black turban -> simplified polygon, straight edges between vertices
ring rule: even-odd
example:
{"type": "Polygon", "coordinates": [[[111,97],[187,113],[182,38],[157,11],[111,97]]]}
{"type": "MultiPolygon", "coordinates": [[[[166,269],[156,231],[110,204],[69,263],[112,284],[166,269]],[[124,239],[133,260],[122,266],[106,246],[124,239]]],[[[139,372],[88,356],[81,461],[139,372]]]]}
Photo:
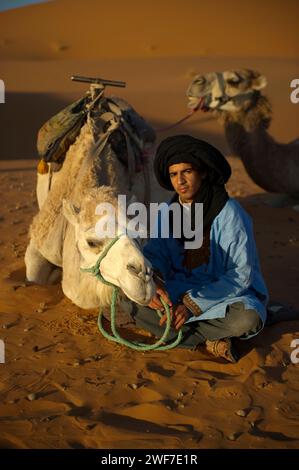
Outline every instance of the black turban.
{"type": "MultiPolygon", "coordinates": [[[[180,135],[167,138],[160,143],[155,156],[154,165],[154,169],[156,177],[160,185],[166,189],[170,190],[174,190],[169,177],[169,166],[174,164],[183,163],[190,163],[201,172],[203,168],[208,171],[206,177],[204,178],[191,206],[191,216],[192,228],[194,231],[194,202],[203,203],[203,230],[209,230],[214,219],[222,209],[228,200],[228,195],[225,189],[224,185],[228,180],[231,175],[231,169],[229,164],[220,151],[210,144],[204,141],[188,135],[180,135]]],[[[175,195],[171,202],[179,201],[178,193],[175,195]]],[[[182,235],[181,242],[186,240],[182,235]]]]}
{"type": "Polygon", "coordinates": [[[208,181],[213,185],[224,185],[228,180],[231,175],[231,169],[229,164],[221,152],[216,148],[207,142],[188,135],[179,135],[166,138],[159,144],[154,161],[154,169],[156,177],[160,185],[166,189],[173,190],[169,175],[168,166],[179,163],[190,163],[200,171],[203,163],[208,167],[208,181]]]}

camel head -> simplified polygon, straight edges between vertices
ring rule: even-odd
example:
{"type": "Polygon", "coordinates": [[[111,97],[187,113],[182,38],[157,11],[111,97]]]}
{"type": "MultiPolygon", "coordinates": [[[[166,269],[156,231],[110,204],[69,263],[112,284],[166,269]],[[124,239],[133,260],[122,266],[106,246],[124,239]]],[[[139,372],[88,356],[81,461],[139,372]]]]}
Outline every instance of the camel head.
{"type": "Polygon", "coordinates": [[[225,71],[221,73],[216,72],[208,73],[204,75],[198,75],[194,78],[187,91],[187,96],[189,101],[188,106],[191,108],[199,108],[204,111],[215,110],[217,111],[236,112],[248,109],[260,94],[260,90],[266,86],[267,82],[265,77],[257,72],[247,69],[235,71],[225,71]]]}
{"type": "MultiPolygon", "coordinates": [[[[135,239],[130,238],[124,234],[121,234],[121,227],[116,224],[115,235],[120,237],[110,248],[100,264],[100,271],[105,280],[119,287],[128,298],[141,305],[147,305],[153,296],[155,289],[152,277],[152,270],[150,262],[143,255],[135,239]]],[[[93,267],[105,249],[115,237],[111,238],[100,238],[96,229],[96,225],[100,218],[96,213],[96,207],[103,202],[103,186],[100,192],[97,188],[93,193],[83,197],[79,208],[75,207],[70,201],[63,200],[63,211],[64,215],[68,221],[75,229],[75,243],[80,255],[80,268],[84,269],[93,267]]],[[[114,203],[108,198],[104,202],[114,203]]],[[[100,286],[100,290],[103,286],[103,283],[99,280],[100,286]]]]}

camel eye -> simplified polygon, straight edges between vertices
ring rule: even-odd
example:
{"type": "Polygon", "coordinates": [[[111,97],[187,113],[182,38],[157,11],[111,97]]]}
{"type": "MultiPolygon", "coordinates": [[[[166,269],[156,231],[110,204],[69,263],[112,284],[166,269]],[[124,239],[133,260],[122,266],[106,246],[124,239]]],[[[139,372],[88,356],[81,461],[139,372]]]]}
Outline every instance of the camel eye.
{"type": "Polygon", "coordinates": [[[87,240],[87,243],[90,248],[98,248],[100,246],[100,242],[93,240],[87,240]]]}
{"type": "Polygon", "coordinates": [[[234,86],[238,85],[242,80],[240,80],[242,79],[238,77],[235,77],[228,79],[227,82],[229,85],[234,86]]]}
{"type": "Polygon", "coordinates": [[[200,77],[196,80],[197,84],[201,85],[205,84],[206,80],[204,77],[200,77]]]}

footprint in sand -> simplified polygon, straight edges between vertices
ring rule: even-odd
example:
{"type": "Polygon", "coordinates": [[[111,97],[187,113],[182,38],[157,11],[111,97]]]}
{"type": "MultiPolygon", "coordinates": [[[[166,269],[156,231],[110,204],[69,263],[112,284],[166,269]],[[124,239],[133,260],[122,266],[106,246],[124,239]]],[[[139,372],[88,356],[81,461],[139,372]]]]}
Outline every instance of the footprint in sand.
{"type": "Polygon", "coordinates": [[[164,368],[160,365],[153,362],[148,362],[146,365],[146,367],[149,372],[153,372],[162,376],[167,377],[172,377],[175,373],[175,371],[170,369],[166,369],[164,368]]]}
{"type": "Polygon", "coordinates": [[[0,41],[0,46],[3,47],[9,46],[12,42],[12,40],[5,38],[1,38],[0,41]]]}
{"type": "Polygon", "coordinates": [[[157,51],[158,47],[157,45],[152,43],[153,44],[149,44],[145,46],[145,51],[148,52],[152,53],[157,51]]]}
{"type": "Polygon", "coordinates": [[[0,312],[0,328],[4,329],[8,329],[13,327],[19,324],[21,319],[21,315],[20,314],[8,313],[0,312]]]}
{"type": "Polygon", "coordinates": [[[58,42],[56,43],[54,43],[50,46],[52,51],[57,52],[59,53],[64,52],[70,49],[70,46],[64,43],[58,42]]]}

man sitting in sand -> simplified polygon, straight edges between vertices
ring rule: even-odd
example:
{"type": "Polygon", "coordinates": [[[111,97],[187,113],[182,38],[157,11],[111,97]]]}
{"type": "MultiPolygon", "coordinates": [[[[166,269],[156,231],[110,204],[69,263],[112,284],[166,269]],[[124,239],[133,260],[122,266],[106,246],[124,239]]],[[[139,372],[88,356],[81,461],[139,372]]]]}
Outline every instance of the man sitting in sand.
{"type": "Polygon", "coordinates": [[[136,326],[144,328],[160,338],[165,328],[166,314],[160,319],[152,309],[164,310],[160,298],[161,295],[171,308],[172,320],[171,332],[168,338],[173,339],[177,334],[177,330],[182,328],[183,339],[179,347],[194,348],[204,343],[208,351],[217,357],[222,357],[233,363],[239,359],[232,342],[234,338],[248,339],[262,330],[266,319],[267,290],[260,269],[251,221],[249,216],[236,200],[229,197],[224,186],[231,174],[231,168],[221,152],[208,143],[187,135],[180,135],[167,138],[158,147],[154,163],[156,177],[161,187],[177,192],[170,202],[179,202],[181,210],[191,210],[191,223],[194,216],[194,202],[203,203],[203,245],[197,249],[184,249],[184,235],[179,238],[150,238],[144,249],[144,254],[151,262],[156,276],[157,290],[156,294],[147,307],[135,306],[135,316],[136,326]]]}

